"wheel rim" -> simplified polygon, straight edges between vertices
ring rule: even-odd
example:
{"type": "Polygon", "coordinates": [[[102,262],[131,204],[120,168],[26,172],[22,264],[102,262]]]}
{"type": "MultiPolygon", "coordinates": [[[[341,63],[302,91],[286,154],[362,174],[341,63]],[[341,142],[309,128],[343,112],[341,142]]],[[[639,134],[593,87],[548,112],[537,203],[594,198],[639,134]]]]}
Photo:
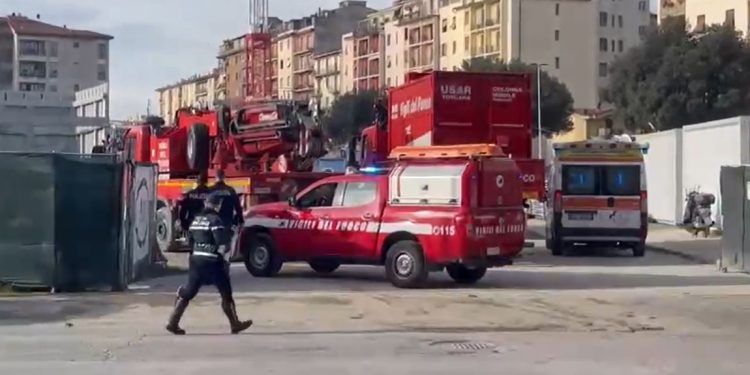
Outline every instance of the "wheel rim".
{"type": "Polygon", "coordinates": [[[410,255],[406,253],[402,253],[396,258],[395,263],[395,270],[397,275],[403,277],[409,276],[413,272],[414,266],[414,259],[410,255]]]}
{"type": "Polygon", "coordinates": [[[161,222],[157,224],[157,238],[160,240],[166,240],[167,236],[167,228],[165,222],[161,222]]]}
{"type": "Polygon", "coordinates": [[[251,258],[251,262],[255,268],[261,269],[266,268],[269,262],[270,254],[268,250],[265,246],[258,246],[253,253],[251,258]]]}

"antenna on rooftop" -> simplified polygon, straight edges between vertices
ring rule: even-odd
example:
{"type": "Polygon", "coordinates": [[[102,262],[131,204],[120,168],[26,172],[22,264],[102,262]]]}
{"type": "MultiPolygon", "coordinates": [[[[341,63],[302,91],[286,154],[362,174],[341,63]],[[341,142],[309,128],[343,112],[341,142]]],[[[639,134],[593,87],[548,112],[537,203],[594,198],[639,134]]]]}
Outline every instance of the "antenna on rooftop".
{"type": "Polygon", "coordinates": [[[269,4],[268,0],[249,0],[249,33],[263,33],[267,32],[268,24],[268,12],[269,4]]]}

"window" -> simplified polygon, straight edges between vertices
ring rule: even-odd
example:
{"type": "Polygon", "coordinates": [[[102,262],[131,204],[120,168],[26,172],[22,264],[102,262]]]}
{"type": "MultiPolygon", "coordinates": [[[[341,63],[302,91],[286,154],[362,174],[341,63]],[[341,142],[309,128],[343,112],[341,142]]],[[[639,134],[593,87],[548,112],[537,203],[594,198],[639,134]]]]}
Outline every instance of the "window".
{"type": "Polygon", "coordinates": [[[49,87],[49,91],[52,92],[57,92],[58,90],[57,86],[55,85],[50,85],[49,87]]]}
{"type": "Polygon", "coordinates": [[[621,166],[612,166],[602,167],[603,182],[602,191],[602,195],[621,196],[636,196],[640,195],[640,166],[636,165],[623,165],[621,166]]]}
{"type": "Polygon", "coordinates": [[[98,65],[97,74],[98,80],[102,81],[106,81],[107,79],[107,66],[104,64],[100,64],[98,65]]]}
{"type": "Polygon", "coordinates": [[[605,27],[607,26],[608,18],[608,14],[605,12],[600,12],[600,25],[601,27],[605,27]]]}
{"type": "Polygon", "coordinates": [[[734,29],[735,27],[735,13],[734,9],[730,9],[726,11],[724,25],[734,29]]]}
{"type": "Polygon", "coordinates": [[[58,57],[58,42],[56,42],[50,41],[52,42],[48,42],[49,48],[49,56],[52,57],[58,57]]]}
{"type": "Polygon", "coordinates": [[[556,69],[560,69],[560,59],[559,57],[555,57],[555,67],[556,69]]]}
{"type": "Polygon", "coordinates": [[[599,76],[602,77],[607,77],[608,73],[608,64],[605,62],[599,64],[599,76]]]}
{"type": "Polygon", "coordinates": [[[457,43],[458,42],[454,41],[452,43],[452,54],[454,54],[455,55],[457,51],[457,43]]]}
{"type": "Polygon", "coordinates": [[[49,78],[57,78],[58,76],[58,64],[55,62],[50,62],[48,66],[49,74],[49,78]]]}
{"type": "Polygon", "coordinates": [[[618,26],[621,28],[625,27],[624,26],[624,20],[622,15],[618,15],[618,26]]]}
{"type": "Polygon", "coordinates": [[[390,46],[391,44],[391,34],[388,34],[386,37],[386,42],[387,46],[390,46]]]}
{"type": "Polygon", "coordinates": [[[354,207],[366,205],[374,201],[377,196],[377,185],[373,182],[351,182],[346,184],[343,200],[343,207],[354,207]]]}
{"type": "Polygon", "coordinates": [[[73,44],[73,48],[78,48],[80,47],[80,43],[78,42],[74,42],[73,44]]]}
{"type": "Polygon", "coordinates": [[[624,42],[623,40],[619,40],[618,43],[618,51],[620,52],[624,52],[624,42]]]}
{"type": "Polygon", "coordinates": [[[470,39],[469,37],[465,37],[464,43],[466,53],[467,52],[468,52],[470,48],[470,39]]]}
{"type": "Polygon", "coordinates": [[[448,23],[447,19],[443,19],[442,22],[442,31],[443,33],[447,32],[448,28],[448,23]]]}
{"type": "Polygon", "coordinates": [[[20,40],[19,43],[19,49],[20,55],[33,56],[46,56],[45,41],[29,40],[20,40]]]}
{"type": "Polygon", "coordinates": [[[555,5],[555,15],[559,16],[560,14],[560,5],[561,4],[557,3],[555,5]]]}
{"type": "Polygon", "coordinates": [[[606,52],[608,49],[608,43],[606,38],[600,38],[599,42],[600,46],[599,45],[600,51],[606,52]]]}
{"type": "MultiPolygon", "coordinates": [[[[309,208],[338,206],[341,204],[335,204],[334,201],[338,187],[338,183],[329,183],[321,185],[310,191],[300,198],[297,204],[297,207],[302,208],[309,208]]],[[[338,200],[340,202],[340,196],[338,200]]]]}
{"type": "Polygon", "coordinates": [[[447,45],[446,43],[442,43],[441,46],[441,56],[444,57],[447,55],[447,45]]]}
{"type": "Polygon", "coordinates": [[[597,171],[596,167],[590,166],[563,166],[562,171],[563,186],[562,187],[562,193],[566,195],[597,195],[598,190],[597,183],[597,171]]]}
{"type": "Polygon", "coordinates": [[[616,41],[613,39],[611,42],[611,51],[614,52],[616,51],[616,41]]]}
{"type": "Polygon", "coordinates": [[[700,15],[698,16],[697,17],[697,21],[695,29],[695,31],[700,32],[701,32],[705,31],[706,24],[705,19],[705,15],[700,15]]]}
{"type": "Polygon", "coordinates": [[[613,13],[611,16],[611,25],[614,29],[615,26],[615,23],[616,17],[613,13]]]}
{"type": "Polygon", "coordinates": [[[555,41],[559,41],[560,39],[560,30],[555,30],[555,41]]]}
{"type": "Polygon", "coordinates": [[[43,79],[47,77],[47,65],[45,62],[25,61],[19,61],[19,76],[26,78],[36,78],[43,79]]]}
{"type": "Polygon", "coordinates": [[[22,82],[20,83],[19,84],[19,91],[30,92],[41,92],[45,91],[45,84],[41,83],[32,83],[22,82]]]}
{"type": "Polygon", "coordinates": [[[100,43],[98,46],[98,58],[101,60],[106,60],[108,57],[108,48],[107,44],[103,43],[100,43]]]}

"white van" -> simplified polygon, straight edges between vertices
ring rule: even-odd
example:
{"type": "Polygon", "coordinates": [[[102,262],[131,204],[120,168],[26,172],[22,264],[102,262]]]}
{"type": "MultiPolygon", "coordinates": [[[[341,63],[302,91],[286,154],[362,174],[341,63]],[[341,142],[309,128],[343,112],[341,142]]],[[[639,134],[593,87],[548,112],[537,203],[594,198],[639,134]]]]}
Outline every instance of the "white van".
{"type": "Polygon", "coordinates": [[[549,184],[546,214],[546,246],[556,256],[563,255],[568,248],[579,245],[631,248],[635,257],[642,257],[645,253],[645,245],[648,229],[648,212],[646,174],[643,155],[647,152],[649,146],[627,141],[590,141],[554,144],[555,156],[548,177],[549,184]]]}

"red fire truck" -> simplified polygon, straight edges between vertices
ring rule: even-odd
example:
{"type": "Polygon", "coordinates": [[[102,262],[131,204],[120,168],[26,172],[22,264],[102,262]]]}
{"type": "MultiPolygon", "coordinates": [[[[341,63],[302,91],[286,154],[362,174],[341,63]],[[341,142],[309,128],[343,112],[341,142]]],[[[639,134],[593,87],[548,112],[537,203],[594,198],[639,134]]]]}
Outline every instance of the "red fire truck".
{"type": "Polygon", "coordinates": [[[270,277],[276,275],[284,262],[309,262],[312,269],[320,273],[332,273],[342,264],[384,265],[388,279],[397,287],[418,287],[424,285],[430,271],[445,270],[458,283],[475,283],[484,276],[487,268],[509,265],[514,257],[523,249],[526,220],[522,204],[522,185],[517,164],[496,145],[467,145],[463,146],[397,147],[392,151],[388,168],[364,168],[358,173],[328,177],[312,184],[288,201],[257,205],[249,210],[240,241],[240,246],[247,270],[256,277],[270,277]]]}
{"type": "Polygon", "coordinates": [[[484,143],[500,145],[504,152],[515,161],[521,172],[519,177],[523,183],[524,198],[529,199],[543,200],[545,195],[544,178],[544,160],[532,159],[532,122],[531,75],[526,73],[482,73],[436,71],[427,73],[414,73],[409,75],[405,84],[388,92],[387,115],[382,115],[383,123],[372,126],[363,130],[364,146],[364,164],[376,164],[384,162],[390,151],[399,146],[435,146],[484,143]]]}

